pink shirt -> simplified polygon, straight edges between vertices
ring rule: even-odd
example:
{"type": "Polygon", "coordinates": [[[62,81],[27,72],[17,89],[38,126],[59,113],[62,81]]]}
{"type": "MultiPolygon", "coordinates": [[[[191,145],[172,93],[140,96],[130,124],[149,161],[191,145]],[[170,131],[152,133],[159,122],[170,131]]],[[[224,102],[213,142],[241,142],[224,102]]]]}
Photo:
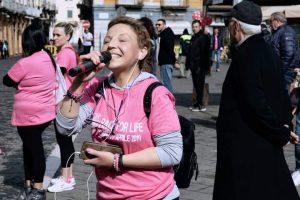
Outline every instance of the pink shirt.
{"type": "Polygon", "coordinates": [[[56,56],[56,61],[60,66],[61,67],[65,67],[67,70],[66,74],[64,75],[66,80],[67,87],[68,89],[71,85],[71,84],[75,77],[72,77],[68,75],[69,70],[77,65],[77,59],[76,54],[74,48],[70,45],[65,45],[58,53],[56,56]]]}
{"type": "Polygon", "coordinates": [[[20,59],[8,72],[8,76],[13,80],[18,83],[17,89],[14,98],[14,102],[11,123],[16,126],[38,125],[49,121],[55,118],[55,74],[55,70],[53,65],[48,54],[43,51],[39,51],[28,57],[20,59]]]}
{"type": "MultiPolygon", "coordinates": [[[[105,98],[101,98],[97,105],[93,99],[99,80],[89,85],[85,92],[83,102],[87,102],[95,111],[92,120],[100,123],[92,123],[92,137],[95,142],[101,142],[104,138],[108,136],[107,143],[116,144],[122,147],[124,154],[130,154],[150,147],[154,147],[153,136],[156,135],[180,130],[180,126],[175,108],[175,100],[173,95],[164,87],[159,87],[154,90],[152,96],[152,102],[151,113],[149,121],[145,115],[143,104],[143,95],[148,85],[156,80],[152,78],[148,78],[134,85],[130,89],[120,90],[108,87],[105,91],[105,98]],[[118,118],[113,134],[107,135],[112,128],[116,118],[118,118]],[[124,97],[125,92],[125,100],[121,101],[124,97]]],[[[174,189],[174,171],[171,167],[154,170],[124,169],[121,175],[117,175],[115,171],[96,168],[96,175],[98,180],[97,189],[97,199],[115,199],[113,200],[130,199],[157,200],[165,197],[174,189]]]]}

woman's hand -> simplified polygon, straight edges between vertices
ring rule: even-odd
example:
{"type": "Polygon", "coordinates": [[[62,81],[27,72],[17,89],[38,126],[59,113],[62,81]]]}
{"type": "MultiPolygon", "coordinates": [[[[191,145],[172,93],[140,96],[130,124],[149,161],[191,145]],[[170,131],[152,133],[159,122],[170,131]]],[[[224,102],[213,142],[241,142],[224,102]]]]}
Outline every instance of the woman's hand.
{"type": "Polygon", "coordinates": [[[290,134],[290,143],[295,144],[299,142],[299,136],[295,133],[291,131],[290,134]]]}
{"type": "Polygon", "coordinates": [[[97,65],[95,69],[81,74],[75,77],[72,84],[72,90],[74,91],[78,91],[76,90],[82,91],[84,88],[86,83],[88,82],[95,77],[98,71],[104,68],[106,64],[100,62],[100,57],[101,53],[97,51],[94,51],[88,54],[82,55],[79,58],[79,63],[81,63],[85,60],[90,60],[96,65],[97,65]]]}
{"type": "Polygon", "coordinates": [[[94,78],[97,72],[105,67],[106,64],[100,62],[100,57],[101,53],[98,51],[94,51],[88,54],[82,55],[79,57],[79,61],[80,63],[86,60],[90,60],[96,65],[97,65],[95,69],[85,73],[83,73],[75,78],[81,79],[82,82],[87,82],[94,78]]]}
{"type": "Polygon", "coordinates": [[[90,154],[94,156],[96,156],[96,158],[89,159],[85,160],[84,161],[85,164],[91,165],[95,167],[105,168],[109,169],[113,168],[113,164],[114,154],[113,154],[110,152],[103,151],[99,151],[89,148],[86,149],[86,150],[88,154],[90,154]]]}

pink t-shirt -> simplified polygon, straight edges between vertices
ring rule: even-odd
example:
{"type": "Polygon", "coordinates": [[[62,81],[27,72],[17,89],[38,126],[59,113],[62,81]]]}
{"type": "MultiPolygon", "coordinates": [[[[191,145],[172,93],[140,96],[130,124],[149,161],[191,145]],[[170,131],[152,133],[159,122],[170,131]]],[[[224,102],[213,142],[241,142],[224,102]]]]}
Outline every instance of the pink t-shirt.
{"type": "Polygon", "coordinates": [[[65,75],[64,76],[66,80],[67,87],[68,89],[71,85],[71,84],[75,77],[72,77],[68,75],[69,70],[77,65],[77,59],[76,54],[74,49],[70,44],[66,45],[60,50],[56,56],[56,61],[61,67],[65,67],[67,71],[65,75]]]}
{"type": "Polygon", "coordinates": [[[55,118],[55,70],[53,65],[48,54],[43,51],[39,51],[28,57],[21,59],[15,64],[12,67],[8,72],[9,77],[13,80],[18,83],[17,89],[14,98],[14,102],[11,123],[16,126],[38,125],[49,121],[55,118]]]}
{"type": "MultiPolygon", "coordinates": [[[[152,94],[152,99],[151,114],[149,120],[145,115],[143,103],[143,95],[148,85],[156,80],[152,78],[148,78],[134,85],[129,89],[123,90],[107,87],[105,91],[105,98],[101,98],[96,107],[95,102],[93,98],[97,87],[101,81],[100,79],[89,85],[84,94],[83,102],[87,102],[95,111],[92,120],[100,123],[92,123],[92,137],[95,142],[101,142],[104,138],[108,136],[108,138],[105,142],[118,145],[122,147],[124,154],[129,154],[154,146],[153,136],[156,135],[180,130],[180,126],[177,114],[175,108],[175,103],[174,96],[164,87],[159,87],[154,90],[152,94]],[[113,134],[107,135],[112,128],[116,119],[116,124],[113,134]]],[[[120,176],[113,170],[96,169],[96,174],[98,182],[97,187],[97,199],[112,199],[116,200],[127,199],[132,199],[155,200],[161,199],[168,195],[174,188],[174,171],[171,167],[154,170],[131,169],[124,169],[120,176]]]]}

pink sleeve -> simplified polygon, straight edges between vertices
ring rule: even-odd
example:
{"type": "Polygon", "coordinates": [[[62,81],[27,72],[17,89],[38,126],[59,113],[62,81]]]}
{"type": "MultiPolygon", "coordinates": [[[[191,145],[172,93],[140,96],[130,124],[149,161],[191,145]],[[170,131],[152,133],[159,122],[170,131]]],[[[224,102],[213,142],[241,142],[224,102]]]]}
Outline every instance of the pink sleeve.
{"type": "Polygon", "coordinates": [[[10,78],[17,83],[18,83],[24,78],[26,74],[21,64],[19,63],[21,62],[18,62],[12,66],[12,68],[7,72],[9,73],[7,73],[10,78]]]}
{"type": "Polygon", "coordinates": [[[68,59],[69,56],[67,51],[62,50],[62,52],[58,54],[57,53],[56,62],[60,65],[58,66],[63,67],[67,69],[71,66],[70,65],[69,60],[71,59],[68,59]]]}
{"type": "Polygon", "coordinates": [[[82,101],[83,103],[87,103],[90,107],[94,109],[96,106],[95,98],[96,92],[96,91],[98,88],[99,84],[101,84],[105,78],[101,77],[102,78],[95,78],[89,82],[89,83],[86,87],[84,91],[82,101]]]}
{"type": "Polygon", "coordinates": [[[166,88],[162,87],[157,87],[153,92],[152,96],[151,115],[150,113],[149,123],[149,127],[153,135],[165,133],[167,133],[180,130],[180,126],[178,116],[176,110],[175,103],[175,99],[174,97],[166,88]]]}

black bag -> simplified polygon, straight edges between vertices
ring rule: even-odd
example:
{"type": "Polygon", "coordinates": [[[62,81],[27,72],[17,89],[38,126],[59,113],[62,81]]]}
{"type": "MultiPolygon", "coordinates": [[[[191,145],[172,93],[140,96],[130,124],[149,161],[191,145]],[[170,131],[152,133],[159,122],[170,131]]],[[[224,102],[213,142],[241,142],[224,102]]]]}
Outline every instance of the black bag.
{"type": "MultiPolygon", "coordinates": [[[[199,173],[197,160],[197,156],[195,152],[195,138],[194,133],[195,127],[194,123],[184,117],[179,115],[179,119],[181,128],[181,132],[183,140],[183,153],[182,158],[179,165],[174,167],[175,174],[174,178],[176,182],[176,185],[180,188],[188,188],[190,184],[192,178],[196,171],[195,178],[196,181],[199,173]]],[[[149,118],[151,110],[151,106],[152,92],[155,88],[163,84],[159,82],[155,82],[150,84],[147,89],[144,96],[144,108],[147,118],[149,118]]]]}

